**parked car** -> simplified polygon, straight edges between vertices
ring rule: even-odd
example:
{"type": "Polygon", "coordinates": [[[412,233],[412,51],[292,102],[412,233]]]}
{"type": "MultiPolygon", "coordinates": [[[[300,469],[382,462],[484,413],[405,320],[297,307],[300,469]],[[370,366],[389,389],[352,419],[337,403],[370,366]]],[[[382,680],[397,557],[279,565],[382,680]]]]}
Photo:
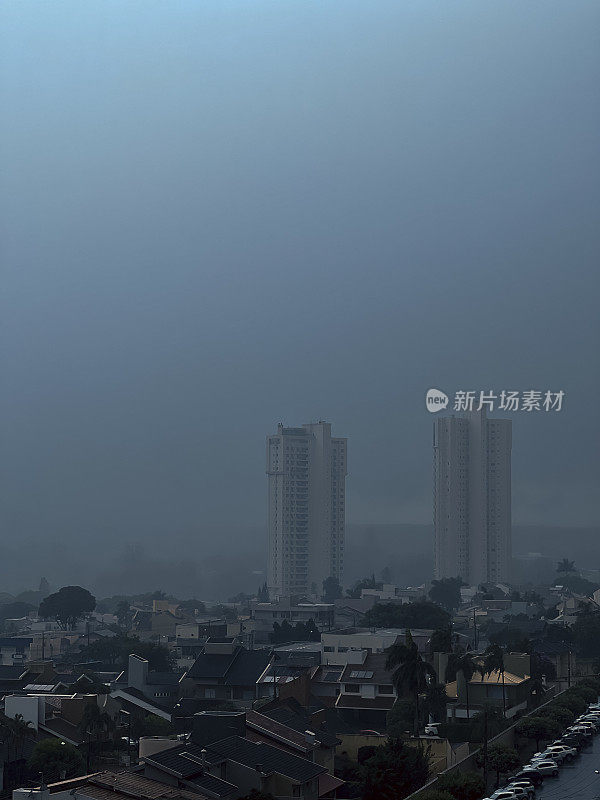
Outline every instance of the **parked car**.
{"type": "Polygon", "coordinates": [[[563,761],[570,761],[577,755],[577,751],[562,744],[556,745],[553,744],[548,746],[544,752],[550,757],[554,757],[553,754],[557,754],[558,758],[553,759],[558,760],[559,764],[563,761]]]}
{"type": "Polygon", "coordinates": [[[515,781],[510,781],[505,788],[510,789],[517,787],[521,789],[526,792],[529,799],[530,800],[535,797],[535,789],[534,785],[530,781],[522,780],[515,781]]]}
{"type": "Polygon", "coordinates": [[[582,734],[575,733],[571,732],[567,732],[558,740],[554,743],[559,743],[574,747],[579,751],[583,747],[586,742],[586,737],[582,734]]]}
{"type": "Polygon", "coordinates": [[[545,759],[536,760],[532,759],[531,766],[534,766],[544,777],[548,775],[554,777],[558,775],[559,771],[558,765],[555,760],[545,759]]]}
{"type": "Polygon", "coordinates": [[[583,734],[586,738],[590,738],[593,736],[594,732],[593,726],[584,726],[576,724],[567,728],[567,732],[572,732],[578,734],[583,734]]]}
{"type": "Polygon", "coordinates": [[[509,779],[509,783],[522,780],[530,781],[535,787],[539,787],[543,781],[543,776],[541,772],[533,767],[524,767],[516,774],[509,779]]]}
{"type": "Polygon", "coordinates": [[[439,736],[439,727],[442,723],[429,723],[425,726],[424,731],[425,735],[439,736]]]}
{"type": "Polygon", "coordinates": [[[567,760],[573,760],[578,754],[578,749],[575,747],[559,740],[557,740],[550,745],[547,749],[549,751],[556,749],[560,750],[566,753],[567,760]]]}
{"type": "Polygon", "coordinates": [[[529,796],[527,792],[517,787],[512,788],[504,788],[496,790],[490,797],[489,800],[528,800],[529,796]]]}
{"type": "Polygon", "coordinates": [[[535,753],[532,759],[532,763],[535,760],[540,760],[550,759],[555,761],[560,767],[566,759],[566,754],[561,751],[551,751],[548,747],[546,750],[539,752],[535,753]]]}
{"type": "Polygon", "coordinates": [[[586,714],[578,721],[582,724],[590,723],[594,726],[596,730],[600,730],[600,716],[588,714],[586,714]]]}

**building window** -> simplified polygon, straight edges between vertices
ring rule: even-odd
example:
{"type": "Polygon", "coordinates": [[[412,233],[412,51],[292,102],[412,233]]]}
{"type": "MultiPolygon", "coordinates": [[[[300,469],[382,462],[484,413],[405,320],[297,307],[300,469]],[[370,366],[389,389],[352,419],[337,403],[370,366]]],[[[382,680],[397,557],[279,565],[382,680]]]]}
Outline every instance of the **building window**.
{"type": "Polygon", "coordinates": [[[380,685],[379,684],[378,689],[379,694],[386,694],[390,695],[394,694],[394,689],[393,685],[380,685]]]}
{"type": "Polygon", "coordinates": [[[344,687],[346,693],[360,694],[360,685],[356,684],[350,684],[346,683],[344,687]]]}
{"type": "Polygon", "coordinates": [[[205,698],[210,699],[216,699],[216,690],[211,688],[206,688],[205,691],[205,698]]]}

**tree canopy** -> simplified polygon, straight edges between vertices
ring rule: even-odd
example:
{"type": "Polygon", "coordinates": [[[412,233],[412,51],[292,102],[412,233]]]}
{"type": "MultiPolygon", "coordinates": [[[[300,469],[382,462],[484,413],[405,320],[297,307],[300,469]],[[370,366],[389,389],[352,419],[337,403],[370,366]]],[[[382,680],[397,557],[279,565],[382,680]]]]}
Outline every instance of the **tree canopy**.
{"type": "Polygon", "coordinates": [[[441,606],[447,611],[451,613],[456,611],[459,607],[461,602],[461,594],[460,589],[463,584],[462,578],[456,577],[454,578],[443,578],[439,580],[433,580],[429,594],[429,598],[434,602],[441,606]]]}
{"type": "Polygon", "coordinates": [[[48,738],[36,743],[28,763],[30,770],[35,773],[43,775],[43,779],[46,783],[62,779],[75,777],[83,773],[84,761],[79,752],[71,745],[54,738],[48,738]]]}
{"type": "Polygon", "coordinates": [[[49,595],[40,603],[38,615],[43,618],[53,618],[65,628],[74,627],[77,621],[86,614],[92,612],[96,606],[96,599],[89,591],[79,586],[67,586],[62,588],[57,592],[49,595]]]}
{"type": "Polygon", "coordinates": [[[148,660],[150,669],[161,671],[170,671],[173,666],[173,655],[166,647],[150,642],[142,642],[135,636],[121,635],[99,640],[83,648],[80,655],[84,659],[101,662],[109,666],[125,668],[130,654],[134,654],[148,660]]]}
{"type": "Polygon", "coordinates": [[[422,747],[406,745],[399,739],[391,739],[384,745],[376,748],[375,753],[360,768],[362,780],[362,800],[400,800],[408,795],[424,784],[429,776],[429,754],[422,747]]]}
{"type": "Polygon", "coordinates": [[[532,717],[526,717],[522,719],[517,723],[516,728],[517,733],[523,737],[535,740],[536,744],[536,749],[539,751],[540,741],[552,739],[561,734],[561,724],[555,719],[553,719],[549,716],[536,716],[532,717]]]}
{"type": "MultiPolygon", "coordinates": [[[[489,767],[496,772],[496,784],[500,784],[500,775],[510,773],[519,768],[520,762],[519,755],[515,749],[503,744],[498,744],[490,747],[487,754],[487,763],[489,767]]],[[[482,759],[482,754],[478,757],[482,759]]]]}

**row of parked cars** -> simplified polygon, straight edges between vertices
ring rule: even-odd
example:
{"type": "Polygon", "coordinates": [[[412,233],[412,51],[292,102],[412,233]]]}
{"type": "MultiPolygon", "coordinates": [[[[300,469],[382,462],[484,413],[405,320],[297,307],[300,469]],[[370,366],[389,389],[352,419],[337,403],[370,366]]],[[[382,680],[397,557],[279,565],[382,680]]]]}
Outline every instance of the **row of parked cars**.
{"type": "Polygon", "coordinates": [[[530,800],[535,797],[536,790],[547,776],[556,777],[559,773],[560,767],[565,763],[573,760],[578,754],[591,740],[592,736],[600,730],[600,702],[589,706],[587,712],[576,720],[573,726],[569,727],[560,738],[547,747],[543,752],[536,753],[528,764],[524,765],[518,773],[509,779],[506,786],[494,792],[487,800],[530,800]]]}

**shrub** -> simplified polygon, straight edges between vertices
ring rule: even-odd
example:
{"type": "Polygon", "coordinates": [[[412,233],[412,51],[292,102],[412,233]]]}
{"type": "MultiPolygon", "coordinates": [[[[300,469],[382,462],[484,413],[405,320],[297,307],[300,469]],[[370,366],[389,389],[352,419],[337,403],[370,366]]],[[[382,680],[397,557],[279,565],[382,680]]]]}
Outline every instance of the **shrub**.
{"type": "Polygon", "coordinates": [[[456,800],[478,800],[485,792],[485,785],[482,777],[477,772],[457,772],[446,775],[441,775],[438,780],[436,788],[448,793],[456,800]]]}

